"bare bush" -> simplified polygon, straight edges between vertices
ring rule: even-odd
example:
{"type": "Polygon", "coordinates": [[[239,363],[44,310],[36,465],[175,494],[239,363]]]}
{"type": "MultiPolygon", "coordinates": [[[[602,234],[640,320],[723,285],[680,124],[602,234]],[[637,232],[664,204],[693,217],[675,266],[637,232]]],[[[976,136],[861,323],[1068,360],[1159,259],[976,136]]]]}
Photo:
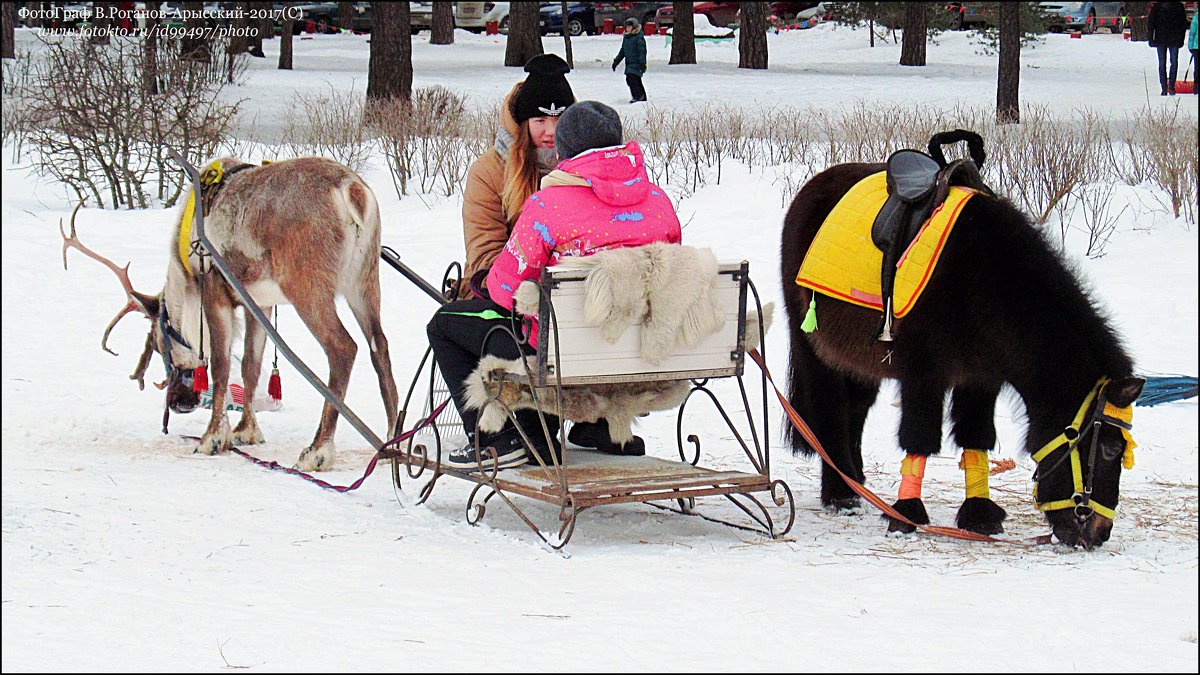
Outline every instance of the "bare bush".
{"type": "Polygon", "coordinates": [[[1079,201],[1088,238],[1086,256],[1098,258],[1104,256],[1109,239],[1114,232],[1121,217],[1129,207],[1127,205],[1119,211],[1114,213],[1111,207],[1111,202],[1115,189],[1115,184],[1109,180],[1090,184],[1082,189],[1079,201]]]}
{"type": "Polygon", "coordinates": [[[371,133],[364,121],[365,103],[362,97],[351,91],[338,91],[331,86],[328,93],[317,94],[300,92],[295,94],[285,111],[282,123],[285,152],[288,157],[321,156],[333,158],[357,172],[362,171],[375,150],[371,133]]]}
{"type": "Polygon", "coordinates": [[[468,113],[465,97],[440,86],[416,89],[410,103],[399,99],[371,103],[369,127],[379,135],[379,142],[390,169],[397,195],[403,198],[413,188],[416,192],[441,194],[448,197],[461,190],[471,163],[493,145],[495,131],[496,109],[468,113]]]}
{"type": "Polygon", "coordinates": [[[3,143],[13,145],[14,159],[20,155],[25,137],[32,125],[27,99],[33,76],[32,60],[31,53],[27,51],[18,51],[13,59],[3,59],[2,86],[0,96],[2,107],[0,114],[0,126],[3,143]]]}
{"type": "Polygon", "coordinates": [[[1197,202],[1200,197],[1200,184],[1198,180],[1198,159],[1196,149],[1196,122],[1183,119],[1178,107],[1145,113],[1143,134],[1137,142],[1147,167],[1148,178],[1158,185],[1168,196],[1173,214],[1176,218],[1183,216],[1186,222],[1195,225],[1197,202]]]}
{"type": "Polygon", "coordinates": [[[210,155],[231,126],[238,105],[218,103],[218,95],[225,82],[223,76],[214,77],[208,64],[181,61],[160,48],[157,69],[160,93],[150,93],[143,85],[146,55],[139,38],[117,37],[108,45],[94,45],[85,40],[42,38],[46,48],[34,66],[25,102],[31,126],[27,140],[36,148],[35,169],[64,183],[81,199],[112,208],[145,208],[153,196],[171,203],[180,192],[184,176],[166,157],[167,147],[177,148],[194,163],[210,155]]]}

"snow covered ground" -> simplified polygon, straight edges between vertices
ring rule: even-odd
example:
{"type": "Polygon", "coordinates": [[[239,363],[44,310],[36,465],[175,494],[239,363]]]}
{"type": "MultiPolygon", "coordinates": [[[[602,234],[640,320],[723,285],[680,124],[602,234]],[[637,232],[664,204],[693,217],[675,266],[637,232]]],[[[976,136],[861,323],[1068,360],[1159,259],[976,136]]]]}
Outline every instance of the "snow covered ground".
{"type": "MultiPolygon", "coordinates": [[[[3,670],[14,670],[472,670],[1041,670],[1052,671],[1197,670],[1197,402],[1137,409],[1138,467],[1125,475],[1114,538],[1097,552],[975,544],[924,536],[888,538],[876,514],[833,516],[818,505],[819,466],[780,450],[781,417],[772,405],[773,466],[797,494],[797,522],[788,538],[778,541],[636,504],[583,513],[566,558],[546,550],[512,512],[494,502],[480,528],[463,522],[468,485],[444,479],[425,508],[398,502],[384,469],[353,494],[339,495],[285,475],[262,471],[237,456],[199,457],[181,436],[203,431],[204,413],[173,417],[170,436],[160,435],[161,393],[128,382],[146,325],[131,318],[113,332],[116,359],[98,350],[101,331],[122,300],[111,274],[78,254],[64,273],[56,225],[73,205],[60,187],[28,174],[26,160],[4,147],[2,218],[3,670]]],[[[946,34],[930,47],[928,68],[900,68],[894,44],[868,49],[864,32],[823,26],[770,37],[771,70],[738,72],[736,44],[698,46],[700,65],[668,68],[662,38],[651,38],[647,87],[654,105],[685,107],[713,99],[747,107],[770,103],[835,108],[866,100],[982,105],[994,102],[995,57],[980,55],[964,34],[946,34]]],[[[1068,251],[1113,316],[1143,371],[1197,373],[1197,231],[1164,213],[1157,187],[1117,186],[1117,209],[1128,203],[1106,257],[1090,260],[1068,251]]],[[[1098,34],[1079,41],[1056,35],[1023,54],[1022,101],[1047,105],[1059,116],[1089,107],[1119,122],[1143,106],[1179,106],[1195,120],[1195,99],[1154,97],[1154,56],[1145,46],[1098,34]]],[[[723,178],[678,204],[686,241],[748,260],[764,300],[779,300],[778,241],[783,213],[776,185],[739,167],[728,167],[723,178]]],[[[263,120],[277,119],[292,90],[366,89],[366,37],[323,36],[297,42],[295,72],[273,71],[274,43],[235,95],[263,120]]],[[[448,261],[462,256],[458,198],[396,199],[382,161],[363,172],[380,199],[387,243],[421,274],[436,279],[448,261]]],[[[151,293],[160,289],[174,211],[115,212],[84,208],[77,219],[83,241],[130,267],[135,287],[151,293]]],[[[414,40],[415,83],[469,91],[482,105],[504,94],[521,73],[501,67],[503,39],[459,33],[454,47],[430,47],[427,33],[414,40]]],[[[405,386],[424,348],[424,325],[435,305],[401,277],[383,270],[384,319],[398,379],[405,386]]],[[[1024,430],[1018,403],[999,412],[1000,455],[1017,459],[1020,468],[994,478],[996,498],[1009,510],[1009,535],[1020,539],[1047,531],[1030,503],[1032,462],[1018,453],[1024,430]]],[[[321,401],[283,366],[285,409],[259,417],[268,441],[256,454],[290,464],[312,437],[321,401]]],[[[633,115],[621,77],[608,69],[618,38],[575,39],[574,91],[633,115]]],[[[870,486],[890,500],[898,482],[895,393],[887,390],[869,418],[864,445],[870,486]]],[[[935,522],[949,525],[963,493],[954,449],[930,461],[926,503],[935,522]]],[[[689,423],[704,439],[705,465],[743,467],[726,431],[698,406],[689,423]]],[[[375,429],[384,416],[365,348],[361,349],[347,402],[375,429]]],[[[346,485],[360,475],[371,451],[343,421],[338,468],[323,478],[346,485]]],[[[283,311],[279,328],[302,356],[323,373],[320,351],[291,311],[283,311]]],[[[639,430],[659,457],[673,457],[674,419],[660,413],[639,430]]],[[[778,325],[768,337],[768,360],[777,374],[786,370],[786,334],[778,325]]],[[[698,505],[703,513],[737,519],[737,510],[711,497],[698,505]]],[[[549,523],[555,510],[525,501],[531,515],[549,523]]],[[[546,38],[546,48],[561,53],[561,39],[546,38]]]]}

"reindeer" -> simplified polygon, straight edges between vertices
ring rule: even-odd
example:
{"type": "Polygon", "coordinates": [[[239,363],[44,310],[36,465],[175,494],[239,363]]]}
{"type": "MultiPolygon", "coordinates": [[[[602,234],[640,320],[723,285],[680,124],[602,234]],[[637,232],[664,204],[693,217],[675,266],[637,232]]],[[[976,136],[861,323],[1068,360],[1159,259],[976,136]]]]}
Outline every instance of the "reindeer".
{"type": "MultiPolygon", "coordinates": [[[[343,294],[367,339],[386,409],[389,438],[396,428],[399,402],[386,339],[381,326],[379,277],[380,219],[376,198],[363,180],[346,166],[326,158],[299,158],[259,166],[225,157],[209,165],[209,176],[193,208],[205,208],[205,233],[258,305],[268,314],[276,305],[291,304],[327,354],[330,371],[328,386],[339,399],[344,398],[358,347],[337,315],[335,297],[343,294]]],[[[75,216],[82,202],[71,213],[69,238],[62,228],[64,269],[70,247],[108,266],[118,276],[127,295],[127,304],[106,328],[101,346],[106,352],[111,329],[127,314],[140,312],[151,320],[151,330],[133,376],[141,385],[153,351],[162,355],[167,375],[168,406],[180,412],[196,406],[195,393],[189,397],[191,372],[208,361],[214,399],[211,419],[195,451],[211,455],[237,445],[264,443],[251,403],[245,404],[240,422],[231,431],[225,409],[234,327],[234,310],[242,304],[218,271],[209,269],[191,228],[180,218],[172,236],[166,282],[160,294],[151,296],[135,291],[128,277],[128,264],[122,268],[84,246],[76,235],[75,216]]],[[[335,459],[334,436],[338,413],[327,401],[313,443],[301,452],[295,467],[306,471],[331,469],[335,459]]],[[[255,320],[246,320],[242,372],[247,402],[253,401],[261,371],[266,332],[255,320]]]]}

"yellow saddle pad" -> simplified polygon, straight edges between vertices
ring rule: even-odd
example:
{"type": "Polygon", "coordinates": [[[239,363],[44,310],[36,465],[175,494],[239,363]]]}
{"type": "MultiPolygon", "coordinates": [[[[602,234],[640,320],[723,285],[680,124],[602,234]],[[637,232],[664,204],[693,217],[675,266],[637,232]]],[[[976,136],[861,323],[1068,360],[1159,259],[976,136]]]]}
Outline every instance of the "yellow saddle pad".
{"type": "MultiPolygon", "coordinates": [[[[886,172],[879,172],[860,181],[845,194],[826,218],[803,261],[796,279],[797,284],[860,306],[882,311],[881,282],[882,253],[871,240],[871,228],[887,197],[886,172]]],[[[906,315],[916,303],[928,282],[955,222],[964,205],[977,191],[953,186],[945,202],[936,209],[898,261],[894,289],[894,316],[898,318],[906,315]]]]}

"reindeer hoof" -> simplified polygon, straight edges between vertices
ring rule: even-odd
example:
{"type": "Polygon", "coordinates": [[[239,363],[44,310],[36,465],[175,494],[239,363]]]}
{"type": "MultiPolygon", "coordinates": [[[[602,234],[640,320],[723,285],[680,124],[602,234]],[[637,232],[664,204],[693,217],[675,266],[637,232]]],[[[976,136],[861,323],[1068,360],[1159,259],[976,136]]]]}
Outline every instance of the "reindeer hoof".
{"type": "Polygon", "coordinates": [[[265,439],[261,431],[256,427],[252,429],[238,429],[233,432],[233,445],[248,445],[261,444],[265,443],[265,439]]]}
{"type": "Polygon", "coordinates": [[[302,451],[294,468],[304,472],[332,470],[335,458],[335,451],[333,443],[329,442],[319,447],[310,447],[302,451]]]}
{"type": "Polygon", "coordinates": [[[194,454],[214,455],[231,448],[231,446],[227,439],[215,436],[203,438],[195,450],[194,454]]]}

